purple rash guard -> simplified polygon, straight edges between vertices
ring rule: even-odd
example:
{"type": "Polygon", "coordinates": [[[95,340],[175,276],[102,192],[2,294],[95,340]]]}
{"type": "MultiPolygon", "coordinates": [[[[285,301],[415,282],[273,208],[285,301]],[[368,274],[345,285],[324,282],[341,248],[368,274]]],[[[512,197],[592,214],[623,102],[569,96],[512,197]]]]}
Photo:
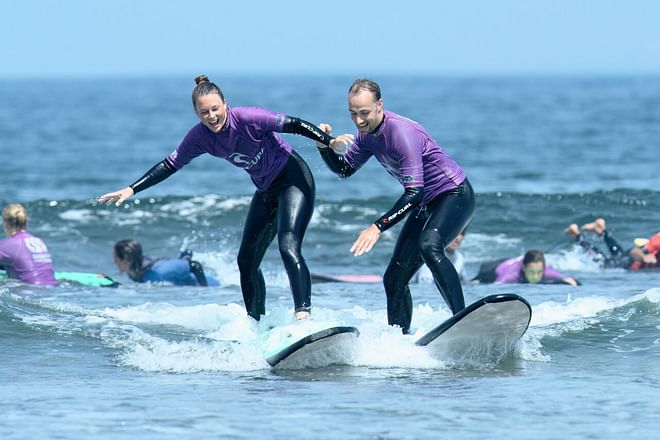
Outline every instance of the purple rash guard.
{"type": "Polygon", "coordinates": [[[53,270],[51,257],[45,244],[42,240],[25,231],[21,231],[13,236],[5,239],[0,240],[0,265],[5,266],[9,277],[18,279],[26,283],[53,286],[57,284],[53,270]]]}
{"type": "Polygon", "coordinates": [[[343,157],[351,167],[358,170],[373,154],[390,175],[394,177],[406,188],[424,187],[424,195],[422,204],[427,204],[435,198],[438,194],[455,188],[465,180],[464,170],[451,158],[447,155],[427,131],[420,124],[389,111],[384,111],[384,120],[376,132],[367,134],[358,133],[353,143],[343,157]]]}
{"type": "Polygon", "coordinates": [[[190,130],[176,150],[165,159],[178,170],[187,164],[196,157],[205,153],[227,160],[235,166],[244,169],[250,176],[256,187],[262,191],[266,191],[285,166],[291,153],[291,146],[275,133],[282,130],[286,115],[254,107],[241,107],[231,108],[227,107],[227,121],[219,133],[214,133],[200,122],[190,130]]]}
{"type": "MultiPolygon", "coordinates": [[[[523,255],[515,258],[509,259],[501,263],[495,270],[496,278],[494,282],[497,283],[519,283],[519,282],[523,268],[523,255]]],[[[544,270],[542,280],[561,280],[567,278],[557,270],[546,264],[544,270]]]]}

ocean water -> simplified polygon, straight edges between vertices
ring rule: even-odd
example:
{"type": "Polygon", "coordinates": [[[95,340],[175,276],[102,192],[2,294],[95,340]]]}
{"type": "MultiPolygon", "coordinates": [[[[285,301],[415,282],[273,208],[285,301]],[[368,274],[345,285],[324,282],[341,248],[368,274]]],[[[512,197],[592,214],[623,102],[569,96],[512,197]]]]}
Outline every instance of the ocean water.
{"type": "MultiPolygon", "coordinates": [[[[339,322],[360,328],[352,357],[340,365],[317,369],[277,370],[269,368],[261,352],[260,338],[270,326],[291,325],[292,303],[287,280],[275,245],[268,252],[262,265],[267,281],[267,315],[258,325],[245,318],[235,258],[253,187],[246,174],[223,161],[202,156],[167,180],[117,208],[96,204],[97,195],[126,186],[174,149],[196,120],[190,102],[191,78],[0,80],[0,203],[21,202],[30,210],[30,230],[47,242],[57,271],[105,272],[123,283],[117,290],[67,284],[54,288],[27,286],[14,281],[0,281],[0,438],[5,439],[50,438],[146,439],[225,438],[423,439],[427,438],[494,439],[644,439],[656,437],[660,419],[660,272],[635,273],[599,267],[562,233],[566,225],[606,218],[609,230],[625,245],[658,231],[660,223],[660,184],[656,144],[660,138],[660,77],[380,77],[386,108],[421,122],[465,169],[477,193],[477,209],[461,249],[469,276],[485,261],[518,255],[531,248],[545,250],[549,264],[579,279],[583,286],[463,285],[467,304],[490,294],[513,292],[526,298],[534,309],[530,328],[511,355],[497,362],[475,360],[469,367],[435,359],[414,343],[415,338],[450,315],[434,285],[422,282],[411,286],[414,302],[413,337],[386,326],[385,295],[381,284],[326,283],[313,285],[313,320],[339,322]],[[119,274],[111,259],[111,244],[122,238],[137,238],[152,257],[175,257],[182,246],[191,248],[208,272],[221,280],[222,287],[201,289],[133,283],[119,274]]],[[[305,138],[283,135],[312,167],[317,183],[316,209],[303,248],[311,271],[324,274],[383,274],[400,228],[387,231],[371,253],[355,259],[348,251],[357,234],[390,207],[402,189],[374,160],[349,179],[340,181],[325,169],[313,145],[305,138]]],[[[336,133],[354,132],[346,107],[346,92],[352,77],[210,77],[219,81],[231,106],[254,105],[333,125],[336,133]]]]}

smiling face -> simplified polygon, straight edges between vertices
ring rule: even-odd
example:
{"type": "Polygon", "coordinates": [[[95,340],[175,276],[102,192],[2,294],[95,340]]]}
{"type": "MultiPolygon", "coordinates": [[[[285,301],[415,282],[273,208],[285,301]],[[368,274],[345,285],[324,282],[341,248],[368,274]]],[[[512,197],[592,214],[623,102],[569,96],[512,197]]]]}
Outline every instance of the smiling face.
{"type": "Polygon", "coordinates": [[[383,103],[381,98],[377,100],[372,92],[364,89],[360,89],[355,93],[351,93],[348,100],[350,116],[360,133],[371,133],[377,129],[383,119],[383,103]]]}
{"type": "Polygon", "coordinates": [[[227,116],[227,104],[217,93],[211,93],[197,97],[195,101],[195,107],[196,113],[202,123],[213,132],[216,133],[220,131],[226,122],[227,116]]]}

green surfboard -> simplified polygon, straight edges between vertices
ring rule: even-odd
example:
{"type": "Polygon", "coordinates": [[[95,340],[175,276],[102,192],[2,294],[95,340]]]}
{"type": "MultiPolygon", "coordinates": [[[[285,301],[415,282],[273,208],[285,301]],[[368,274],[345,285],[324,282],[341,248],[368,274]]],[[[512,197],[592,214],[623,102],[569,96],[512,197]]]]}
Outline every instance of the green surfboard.
{"type": "MultiPolygon", "coordinates": [[[[94,287],[117,287],[119,283],[106,275],[97,273],[75,272],[55,272],[55,278],[60,281],[77,283],[82,285],[94,287]]],[[[6,271],[0,269],[0,281],[6,279],[7,277],[6,271]]]]}

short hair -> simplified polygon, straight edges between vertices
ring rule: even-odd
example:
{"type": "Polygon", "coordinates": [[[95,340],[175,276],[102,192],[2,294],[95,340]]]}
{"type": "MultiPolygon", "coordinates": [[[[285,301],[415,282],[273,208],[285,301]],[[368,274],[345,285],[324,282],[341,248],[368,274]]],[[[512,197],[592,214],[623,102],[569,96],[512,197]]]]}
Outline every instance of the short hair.
{"type": "Polygon", "coordinates": [[[359,78],[354,81],[351,85],[349,89],[349,95],[356,94],[361,90],[365,90],[371,92],[375,96],[376,100],[381,100],[381,92],[380,87],[375,81],[365,78],[359,78]]]}

